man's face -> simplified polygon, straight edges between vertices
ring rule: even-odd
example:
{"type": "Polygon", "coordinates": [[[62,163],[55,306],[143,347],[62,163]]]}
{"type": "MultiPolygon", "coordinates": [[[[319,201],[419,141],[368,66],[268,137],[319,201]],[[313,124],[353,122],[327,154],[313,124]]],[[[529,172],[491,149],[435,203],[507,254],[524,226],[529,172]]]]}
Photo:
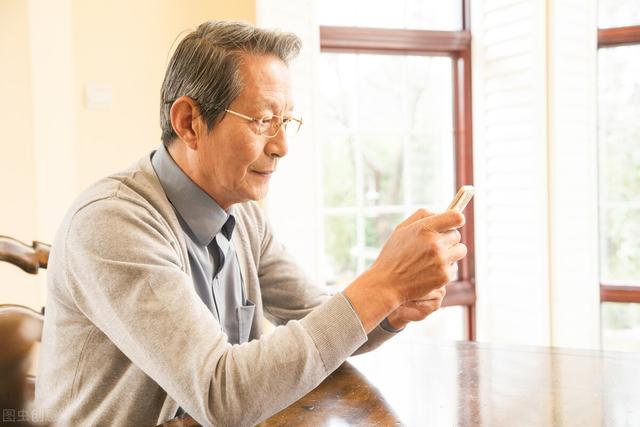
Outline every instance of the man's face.
{"type": "MultiPolygon", "coordinates": [[[[278,159],[287,154],[286,134],[282,128],[274,138],[257,135],[254,131],[254,124],[246,119],[227,113],[198,143],[196,173],[198,177],[197,182],[222,208],[227,209],[230,205],[251,200],[259,200],[266,196],[271,175],[276,169],[278,159]]],[[[241,63],[240,70],[241,78],[244,86],[241,93],[230,105],[228,109],[257,119],[269,114],[286,115],[290,113],[293,107],[289,71],[285,63],[273,56],[255,56],[245,55],[241,63]]]]}

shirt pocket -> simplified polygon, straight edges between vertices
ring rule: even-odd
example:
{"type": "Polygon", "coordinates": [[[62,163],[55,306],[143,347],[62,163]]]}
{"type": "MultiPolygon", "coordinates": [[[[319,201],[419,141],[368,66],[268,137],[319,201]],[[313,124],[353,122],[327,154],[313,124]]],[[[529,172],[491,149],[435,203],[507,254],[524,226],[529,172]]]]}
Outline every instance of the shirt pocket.
{"type": "Polygon", "coordinates": [[[238,344],[248,342],[255,312],[255,304],[251,300],[247,299],[246,301],[246,305],[237,306],[236,311],[238,322],[238,344]]]}

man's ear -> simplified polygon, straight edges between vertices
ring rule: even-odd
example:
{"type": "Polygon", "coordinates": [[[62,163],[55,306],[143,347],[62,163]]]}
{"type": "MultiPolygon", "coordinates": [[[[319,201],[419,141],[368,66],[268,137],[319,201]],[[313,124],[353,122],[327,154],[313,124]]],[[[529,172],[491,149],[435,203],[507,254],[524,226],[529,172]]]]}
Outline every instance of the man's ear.
{"type": "Polygon", "coordinates": [[[203,126],[203,121],[200,115],[200,110],[199,106],[192,98],[185,96],[181,96],[174,101],[170,111],[170,117],[172,126],[177,135],[190,149],[197,149],[197,142],[203,131],[207,130],[203,126]]]}

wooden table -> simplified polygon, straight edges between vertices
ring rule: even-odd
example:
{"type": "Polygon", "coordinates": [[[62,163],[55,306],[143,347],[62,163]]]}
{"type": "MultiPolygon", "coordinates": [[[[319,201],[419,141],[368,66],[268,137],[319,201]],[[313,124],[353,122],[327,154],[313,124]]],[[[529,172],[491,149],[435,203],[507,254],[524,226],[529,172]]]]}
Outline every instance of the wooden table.
{"type": "MultiPolygon", "coordinates": [[[[398,337],[372,353],[351,358],[317,388],[297,402],[264,422],[260,426],[335,426],[358,425],[387,426],[391,425],[434,426],[640,426],[640,354],[561,349],[557,348],[495,345],[467,342],[412,341],[398,337]]],[[[170,421],[165,426],[197,426],[191,418],[170,421]]]]}

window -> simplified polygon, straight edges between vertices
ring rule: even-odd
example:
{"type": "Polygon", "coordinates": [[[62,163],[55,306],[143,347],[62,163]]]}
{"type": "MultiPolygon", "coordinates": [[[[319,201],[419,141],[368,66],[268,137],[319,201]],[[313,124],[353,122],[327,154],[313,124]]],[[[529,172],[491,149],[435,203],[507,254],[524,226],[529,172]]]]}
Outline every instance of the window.
{"type": "MultiPolygon", "coordinates": [[[[472,184],[470,54],[470,36],[468,26],[469,7],[467,1],[448,2],[446,8],[442,2],[409,0],[390,2],[360,0],[352,2],[325,1],[319,3],[321,56],[320,60],[319,85],[322,98],[317,121],[321,124],[318,138],[321,143],[324,233],[324,253],[323,278],[328,285],[342,288],[372,264],[395,225],[422,206],[435,211],[445,209],[460,184],[472,184]]],[[[467,224],[462,231],[462,239],[469,249],[468,257],[461,263],[457,280],[449,286],[445,305],[458,305],[467,307],[467,337],[474,339],[474,319],[473,208],[471,204],[466,210],[467,224]]]]}
{"type": "Polygon", "coordinates": [[[598,58],[598,111],[600,247],[600,269],[603,348],[619,350],[640,350],[640,272],[640,185],[640,103],[640,24],[640,1],[601,0],[599,5],[598,58]]]}

